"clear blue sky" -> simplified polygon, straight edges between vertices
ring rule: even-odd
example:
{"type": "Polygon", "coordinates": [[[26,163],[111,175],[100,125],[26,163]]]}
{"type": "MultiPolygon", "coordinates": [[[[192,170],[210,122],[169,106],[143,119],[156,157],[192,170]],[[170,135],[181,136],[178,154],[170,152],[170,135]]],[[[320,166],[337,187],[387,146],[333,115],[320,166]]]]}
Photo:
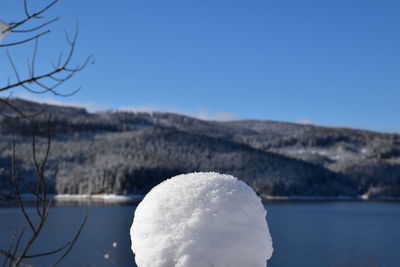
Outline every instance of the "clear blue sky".
{"type": "MultiPolygon", "coordinates": [[[[102,108],[138,107],[177,111],[195,115],[206,113],[210,116],[225,117],[281,120],[295,122],[301,120],[307,120],[324,125],[336,125],[385,131],[399,131],[400,124],[400,0],[362,0],[290,0],[196,0],[96,1],[60,0],[59,4],[49,14],[59,14],[63,20],[56,25],[55,30],[63,28],[72,29],[75,21],[79,20],[81,27],[78,56],[93,53],[97,61],[68,85],[72,87],[83,85],[83,90],[73,97],[56,100],[81,103],[92,103],[102,108]]],[[[8,21],[16,14],[22,15],[22,0],[4,0],[0,9],[0,19],[8,21]]],[[[44,62],[56,53],[55,44],[63,42],[55,34],[44,39],[41,45],[41,56],[44,62]]],[[[4,50],[0,57],[4,59],[4,50]]]]}

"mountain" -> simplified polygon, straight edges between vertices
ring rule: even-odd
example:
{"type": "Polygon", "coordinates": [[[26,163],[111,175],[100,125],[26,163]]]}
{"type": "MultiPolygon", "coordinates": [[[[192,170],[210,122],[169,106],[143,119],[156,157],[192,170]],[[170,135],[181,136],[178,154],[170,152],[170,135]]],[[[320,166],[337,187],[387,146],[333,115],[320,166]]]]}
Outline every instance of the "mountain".
{"type": "MultiPolygon", "coordinates": [[[[34,186],[31,145],[32,134],[36,134],[40,152],[44,148],[48,117],[51,112],[52,148],[46,171],[50,192],[65,194],[91,194],[112,193],[119,194],[144,193],[163,180],[180,173],[199,171],[213,171],[231,174],[244,180],[261,196],[319,196],[324,197],[347,196],[352,197],[361,195],[374,198],[400,197],[400,135],[351,129],[326,127],[271,121],[246,120],[223,122],[207,121],[170,113],[136,113],[112,111],[92,113],[80,108],[42,104],[19,99],[12,99],[14,105],[30,114],[40,113],[30,119],[13,119],[6,116],[0,117],[0,187],[0,194],[10,191],[9,179],[10,169],[11,141],[14,135],[17,141],[16,150],[20,175],[24,176],[29,185],[34,186]]],[[[7,114],[12,112],[4,108],[3,113],[7,114]]]]}

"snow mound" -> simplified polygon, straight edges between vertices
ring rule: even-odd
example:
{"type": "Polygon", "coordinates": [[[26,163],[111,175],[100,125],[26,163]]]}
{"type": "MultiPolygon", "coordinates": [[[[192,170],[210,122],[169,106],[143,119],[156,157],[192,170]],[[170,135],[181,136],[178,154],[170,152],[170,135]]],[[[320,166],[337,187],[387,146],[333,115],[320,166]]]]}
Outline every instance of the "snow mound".
{"type": "Polygon", "coordinates": [[[266,213],[260,199],[248,185],[232,176],[215,173],[192,173],[176,176],[165,181],[153,188],[145,197],[136,209],[131,231],[132,249],[135,254],[136,264],[141,267],[266,267],[266,262],[271,256],[273,251],[271,238],[265,217],[266,213]]]}

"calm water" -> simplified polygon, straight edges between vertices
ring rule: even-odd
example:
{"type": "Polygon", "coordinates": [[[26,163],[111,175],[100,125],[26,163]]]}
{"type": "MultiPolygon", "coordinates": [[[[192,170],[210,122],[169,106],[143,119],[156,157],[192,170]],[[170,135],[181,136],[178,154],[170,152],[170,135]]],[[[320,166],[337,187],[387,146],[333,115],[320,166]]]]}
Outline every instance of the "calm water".
{"type": "MultiPolygon", "coordinates": [[[[293,266],[297,267],[362,266],[396,267],[400,265],[400,203],[392,202],[274,202],[266,205],[269,224],[274,243],[275,251],[267,267],[280,267],[293,266]]],[[[89,206],[63,205],[59,204],[52,212],[39,245],[35,249],[39,250],[53,249],[71,237],[73,230],[77,228],[86,211],[89,212],[89,220],[80,238],[67,258],[58,266],[135,266],[130,247],[129,229],[133,218],[134,206],[89,206]],[[104,260],[105,253],[110,254],[111,260],[104,260]],[[111,248],[113,241],[118,243],[116,249],[111,248]],[[119,265],[115,265],[113,261],[117,261],[119,265]]],[[[0,248],[6,247],[11,233],[23,227],[24,222],[17,208],[13,207],[0,207],[0,248]]],[[[46,266],[50,263],[48,258],[31,262],[37,266],[46,266]]]]}

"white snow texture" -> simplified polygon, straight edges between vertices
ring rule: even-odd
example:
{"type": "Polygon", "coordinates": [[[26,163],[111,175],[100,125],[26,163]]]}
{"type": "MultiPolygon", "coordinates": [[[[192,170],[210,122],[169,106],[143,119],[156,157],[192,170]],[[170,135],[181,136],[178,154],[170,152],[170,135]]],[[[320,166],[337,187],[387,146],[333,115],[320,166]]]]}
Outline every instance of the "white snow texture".
{"type": "Polygon", "coordinates": [[[248,185],[232,176],[215,173],[190,173],[176,176],[165,181],[153,188],[145,197],[136,209],[131,231],[132,249],[135,254],[136,264],[141,267],[265,267],[273,251],[271,238],[265,217],[266,213],[260,199],[248,185]]]}
{"type": "Polygon", "coordinates": [[[1,21],[0,22],[0,42],[1,42],[3,38],[6,33],[2,33],[9,28],[9,27],[10,26],[5,23],[1,21]]]}

